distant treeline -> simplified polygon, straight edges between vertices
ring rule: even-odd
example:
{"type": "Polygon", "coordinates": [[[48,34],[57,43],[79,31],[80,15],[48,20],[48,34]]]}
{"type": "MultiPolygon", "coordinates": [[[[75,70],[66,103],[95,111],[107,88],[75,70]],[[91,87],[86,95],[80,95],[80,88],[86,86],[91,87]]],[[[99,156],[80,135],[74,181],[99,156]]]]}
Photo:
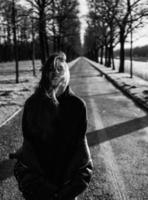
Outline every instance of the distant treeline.
{"type": "MultiPolygon", "coordinates": [[[[21,60],[31,60],[33,55],[33,49],[32,42],[28,42],[28,41],[26,42],[18,42],[17,47],[18,45],[18,59],[21,60]]],[[[14,46],[13,44],[3,43],[1,44],[0,45],[0,62],[14,61],[14,46]]],[[[67,61],[70,61],[74,59],[80,55],[78,54],[70,48],[69,48],[68,44],[67,47],[65,44],[65,52],[68,56],[67,61]]],[[[40,59],[41,57],[41,52],[42,54],[40,47],[39,40],[36,40],[34,46],[34,58],[36,59],[40,59]]],[[[53,44],[49,42],[49,49],[50,53],[53,53],[53,49],[52,48],[53,44]]]]}
{"type": "MultiPolygon", "coordinates": [[[[32,43],[30,42],[20,42],[22,43],[18,43],[18,56],[19,60],[28,60],[32,59],[32,43]]],[[[3,62],[10,61],[14,60],[14,48],[12,44],[2,43],[4,44],[0,44],[0,62],[3,62]]],[[[35,45],[35,59],[39,59],[40,58],[39,43],[40,42],[36,42],[35,45]]]]}
{"type": "MultiPolygon", "coordinates": [[[[133,57],[136,58],[145,58],[146,59],[147,58],[148,60],[148,45],[144,45],[146,46],[138,47],[133,48],[133,57]]],[[[130,49],[125,49],[125,57],[130,57],[130,49]]],[[[118,50],[115,51],[115,56],[119,56],[120,51],[118,50]]]]}

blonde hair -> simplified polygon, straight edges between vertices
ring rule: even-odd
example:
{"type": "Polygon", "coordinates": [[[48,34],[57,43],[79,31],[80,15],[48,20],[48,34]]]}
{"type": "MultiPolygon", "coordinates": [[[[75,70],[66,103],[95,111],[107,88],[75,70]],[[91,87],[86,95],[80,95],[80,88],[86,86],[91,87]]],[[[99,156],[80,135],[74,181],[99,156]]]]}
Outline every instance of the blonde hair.
{"type": "Polygon", "coordinates": [[[48,58],[48,59],[42,69],[42,74],[41,79],[39,85],[39,90],[40,90],[45,93],[45,95],[49,97],[57,106],[58,104],[57,96],[57,92],[60,88],[64,87],[65,90],[68,85],[70,80],[70,74],[68,66],[66,62],[66,57],[65,53],[61,52],[53,54],[48,58]],[[63,73],[58,72],[58,68],[61,67],[61,62],[63,66],[64,65],[63,73]]]}

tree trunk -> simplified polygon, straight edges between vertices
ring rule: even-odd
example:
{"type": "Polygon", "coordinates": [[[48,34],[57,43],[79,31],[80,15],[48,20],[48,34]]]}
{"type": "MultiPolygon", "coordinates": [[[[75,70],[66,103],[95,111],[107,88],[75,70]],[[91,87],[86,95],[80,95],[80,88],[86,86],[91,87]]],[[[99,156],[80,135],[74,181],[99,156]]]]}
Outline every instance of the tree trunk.
{"type": "Polygon", "coordinates": [[[54,34],[53,39],[53,50],[55,53],[56,49],[56,38],[54,34]]]}
{"type": "Polygon", "coordinates": [[[107,67],[111,67],[111,59],[112,49],[112,45],[110,43],[110,47],[108,49],[108,56],[107,67]]]}
{"type": "Polygon", "coordinates": [[[45,47],[44,36],[41,24],[39,28],[39,33],[40,47],[41,61],[43,66],[45,64],[46,58],[45,47]]]}
{"type": "Polygon", "coordinates": [[[100,47],[98,50],[98,63],[100,63],[100,47]]]}
{"type": "Polygon", "coordinates": [[[125,54],[124,43],[125,45],[124,31],[121,30],[120,33],[120,60],[119,73],[125,72],[124,71],[124,66],[125,54]]]}
{"type": "Polygon", "coordinates": [[[54,21],[52,25],[53,37],[53,51],[55,52],[57,49],[57,44],[56,33],[54,21]]]}
{"type": "Polygon", "coordinates": [[[112,52],[111,56],[112,62],[112,69],[115,70],[114,55],[114,52],[112,47],[112,52]]]}
{"type": "Polygon", "coordinates": [[[41,59],[42,65],[44,65],[46,61],[46,56],[47,58],[46,53],[46,43],[45,45],[46,41],[46,29],[45,16],[44,9],[42,9],[41,11],[40,9],[39,22],[39,35],[40,47],[41,59]]]}
{"type": "Polygon", "coordinates": [[[7,42],[10,46],[11,42],[11,34],[10,25],[7,19],[7,42]]]}
{"type": "Polygon", "coordinates": [[[103,57],[104,49],[102,45],[101,50],[101,51],[100,55],[101,53],[100,57],[101,56],[100,60],[100,64],[103,64],[103,57]]]}
{"type": "Polygon", "coordinates": [[[107,66],[110,67],[111,67],[112,60],[113,48],[113,42],[112,31],[111,33],[111,37],[109,46],[108,51],[108,61],[107,66]]]}
{"type": "Polygon", "coordinates": [[[105,45],[105,66],[107,66],[108,60],[108,47],[109,46],[105,45]]]}
{"type": "Polygon", "coordinates": [[[97,46],[94,50],[94,58],[95,62],[98,62],[98,50],[97,46]]]}
{"type": "Polygon", "coordinates": [[[32,60],[33,72],[33,76],[36,76],[35,61],[35,43],[33,39],[32,44],[32,60]]]}
{"type": "Polygon", "coordinates": [[[46,58],[50,57],[49,56],[49,52],[48,39],[46,29],[46,23],[45,25],[45,39],[46,53],[46,58]]]}
{"type": "Polygon", "coordinates": [[[18,49],[17,45],[16,30],[16,11],[15,4],[14,0],[13,0],[12,5],[12,20],[13,34],[14,49],[15,64],[16,72],[16,83],[19,83],[19,70],[18,55],[18,49]]]}
{"type": "Polygon", "coordinates": [[[63,50],[64,52],[64,38],[61,34],[60,46],[60,50],[63,50]]]}
{"type": "Polygon", "coordinates": [[[61,36],[59,34],[57,37],[57,50],[60,51],[61,49],[61,36]]]}
{"type": "Polygon", "coordinates": [[[36,76],[35,61],[35,39],[34,26],[34,22],[32,17],[32,60],[33,72],[33,76],[36,76]]]}

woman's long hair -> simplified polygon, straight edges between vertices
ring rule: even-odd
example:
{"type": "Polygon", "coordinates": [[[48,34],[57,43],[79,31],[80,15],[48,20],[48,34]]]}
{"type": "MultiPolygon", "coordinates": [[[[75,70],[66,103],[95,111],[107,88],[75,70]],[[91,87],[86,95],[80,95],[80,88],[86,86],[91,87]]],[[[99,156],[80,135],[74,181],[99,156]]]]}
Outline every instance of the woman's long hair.
{"type": "Polygon", "coordinates": [[[69,83],[70,78],[70,74],[69,71],[68,66],[66,63],[66,55],[62,52],[58,53],[55,53],[50,56],[49,57],[45,64],[42,68],[42,72],[41,79],[39,83],[39,87],[37,88],[37,92],[38,90],[46,95],[56,104],[58,104],[58,101],[56,97],[56,92],[60,84],[61,84],[63,80],[66,88],[69,83]],[[64,74],[58,74],[58,79],[59,79],[57,83],[55,85],[55,80],[57,68],[59,67],[56,60],[61,59],[61,61],[64,61],[66,66],[64,72],[64,74]]]}

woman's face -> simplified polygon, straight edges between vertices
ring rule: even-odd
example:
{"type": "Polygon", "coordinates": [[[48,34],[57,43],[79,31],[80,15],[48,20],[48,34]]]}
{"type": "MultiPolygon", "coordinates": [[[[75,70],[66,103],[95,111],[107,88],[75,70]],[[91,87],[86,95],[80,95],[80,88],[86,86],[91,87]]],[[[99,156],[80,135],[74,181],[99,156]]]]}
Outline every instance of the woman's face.
{"type": "Polygon", "coordinates": [[[68,71],[68,66],[66,62],[66,57],[62,56],[59,56],[55,57],[53,65],[55,66],[53,66],[53,70],[54,71],[50,72],[52,83],[53,86],[57,86],[60,81],[65,77],[66,73],[67,69],[68,71]]]}
{"type": "Polygon", "coordinates": [[[54,65],[55,71],[56,76],[58,76],[62,75],[65,71],[67,66],[66,65],[66,59],[65,61],[64,57],[56,57],[54,61],[54,65]]]}
{"type": "Polygon", "coordinates": [[[65,54],[60,54],[62,55],[59,55],[55,57],[53,62],[49,69],[49,72],[48,77],[50,81],[51,86],[50,88],[54,93],[55,91],[55,95],[58,96],[62,94],[65,90],[69,83],[70,77],[69,68],[66,62],[66,58],[65,54]]]}

